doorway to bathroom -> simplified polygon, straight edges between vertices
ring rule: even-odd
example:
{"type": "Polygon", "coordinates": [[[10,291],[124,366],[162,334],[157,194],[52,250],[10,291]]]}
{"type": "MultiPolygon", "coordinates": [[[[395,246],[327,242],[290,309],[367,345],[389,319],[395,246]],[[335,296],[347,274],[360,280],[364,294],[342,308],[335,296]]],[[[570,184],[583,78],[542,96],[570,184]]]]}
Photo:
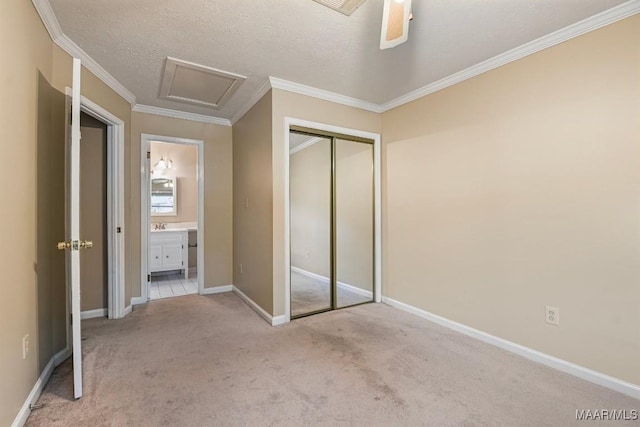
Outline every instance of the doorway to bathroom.
{"type": "Polygon", "coordinates": [[[203,141],[171,137],[142,134],[142,183],[141,196],[142,262],[141,299],[145,302],[154,300],[200,293],[204,287],[204,267],[203,180],[203,141]]]}

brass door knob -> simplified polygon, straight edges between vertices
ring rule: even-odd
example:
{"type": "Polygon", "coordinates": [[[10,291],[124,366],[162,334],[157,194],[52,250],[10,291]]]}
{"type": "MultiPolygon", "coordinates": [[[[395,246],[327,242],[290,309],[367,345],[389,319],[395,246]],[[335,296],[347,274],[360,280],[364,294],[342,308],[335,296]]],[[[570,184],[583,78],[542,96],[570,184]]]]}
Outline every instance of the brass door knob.
{"type": "Polygon", "coordinates": [[[80,245],[80,248],[87,249],[89,249],[93,247],[93,243],[92,241],[84,240],[86,241],[81,241],[79,245],[80,245]]]}
{"type": "Polygon", "coordinates": [[[67,249],[71,247],[71,243],[70,242],[66,242],[62,241],[64,242],[58,242],[57,245],[57,249],[59,250],[63,250],[67,249]]]}

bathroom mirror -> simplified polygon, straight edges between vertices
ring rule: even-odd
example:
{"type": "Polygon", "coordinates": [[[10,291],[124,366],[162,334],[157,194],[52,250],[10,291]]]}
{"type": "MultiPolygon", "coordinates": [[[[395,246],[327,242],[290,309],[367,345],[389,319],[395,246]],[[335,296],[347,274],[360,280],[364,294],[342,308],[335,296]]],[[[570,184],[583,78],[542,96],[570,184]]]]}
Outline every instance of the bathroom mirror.
{"type": "Polygon", "coordinates": [[[177,187],[177,178],[173,177],[163,177],[159,178],[151,178],[151,216],[177,216],[177,204],[176,199],[177,187]]]}

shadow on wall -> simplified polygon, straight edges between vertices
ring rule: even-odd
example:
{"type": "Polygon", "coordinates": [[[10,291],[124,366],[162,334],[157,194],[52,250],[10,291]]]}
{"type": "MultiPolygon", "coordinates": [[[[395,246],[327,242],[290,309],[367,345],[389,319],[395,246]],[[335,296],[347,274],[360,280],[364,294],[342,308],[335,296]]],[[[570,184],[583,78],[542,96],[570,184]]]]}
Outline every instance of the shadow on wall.
{"type": "Polygon", "coordinates": [[[38,375],[42,372],[49,360],[66,346],[66,322],[65,318],[66,300],[65,252],[57,250],[56,243],[65,240],[65,136],[66,96],[54,89],[42,74],[38,73],[37,112],[37,175],[36,179],[37,191],[37,225],[36,260],[34,264],[37,287],[37,337],[31,338],[38,341],[38,375]]]}

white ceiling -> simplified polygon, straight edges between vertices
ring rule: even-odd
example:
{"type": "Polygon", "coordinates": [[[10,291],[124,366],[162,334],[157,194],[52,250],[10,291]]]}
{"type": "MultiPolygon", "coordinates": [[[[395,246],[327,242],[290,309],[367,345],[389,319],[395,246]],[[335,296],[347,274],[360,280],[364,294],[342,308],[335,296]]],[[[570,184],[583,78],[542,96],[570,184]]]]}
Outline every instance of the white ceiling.
{"type": "Polygon", "coordinates": [[[379,104],[386,102],[516,47],[620,4],[625,0],[413,0],[414,19],[410,27],[409,42],[393,49],[378,50],[383,0],[368,0],[349,17],[309,0],[55,0],[49,0],[64,33],[136,96],[137,103],[230,119],[250,100],[251,96],[271,76],[379,104]],[[164,62],[167,55],[249,77],[221,110],[160,99],[159,92],[164,62]]]}

